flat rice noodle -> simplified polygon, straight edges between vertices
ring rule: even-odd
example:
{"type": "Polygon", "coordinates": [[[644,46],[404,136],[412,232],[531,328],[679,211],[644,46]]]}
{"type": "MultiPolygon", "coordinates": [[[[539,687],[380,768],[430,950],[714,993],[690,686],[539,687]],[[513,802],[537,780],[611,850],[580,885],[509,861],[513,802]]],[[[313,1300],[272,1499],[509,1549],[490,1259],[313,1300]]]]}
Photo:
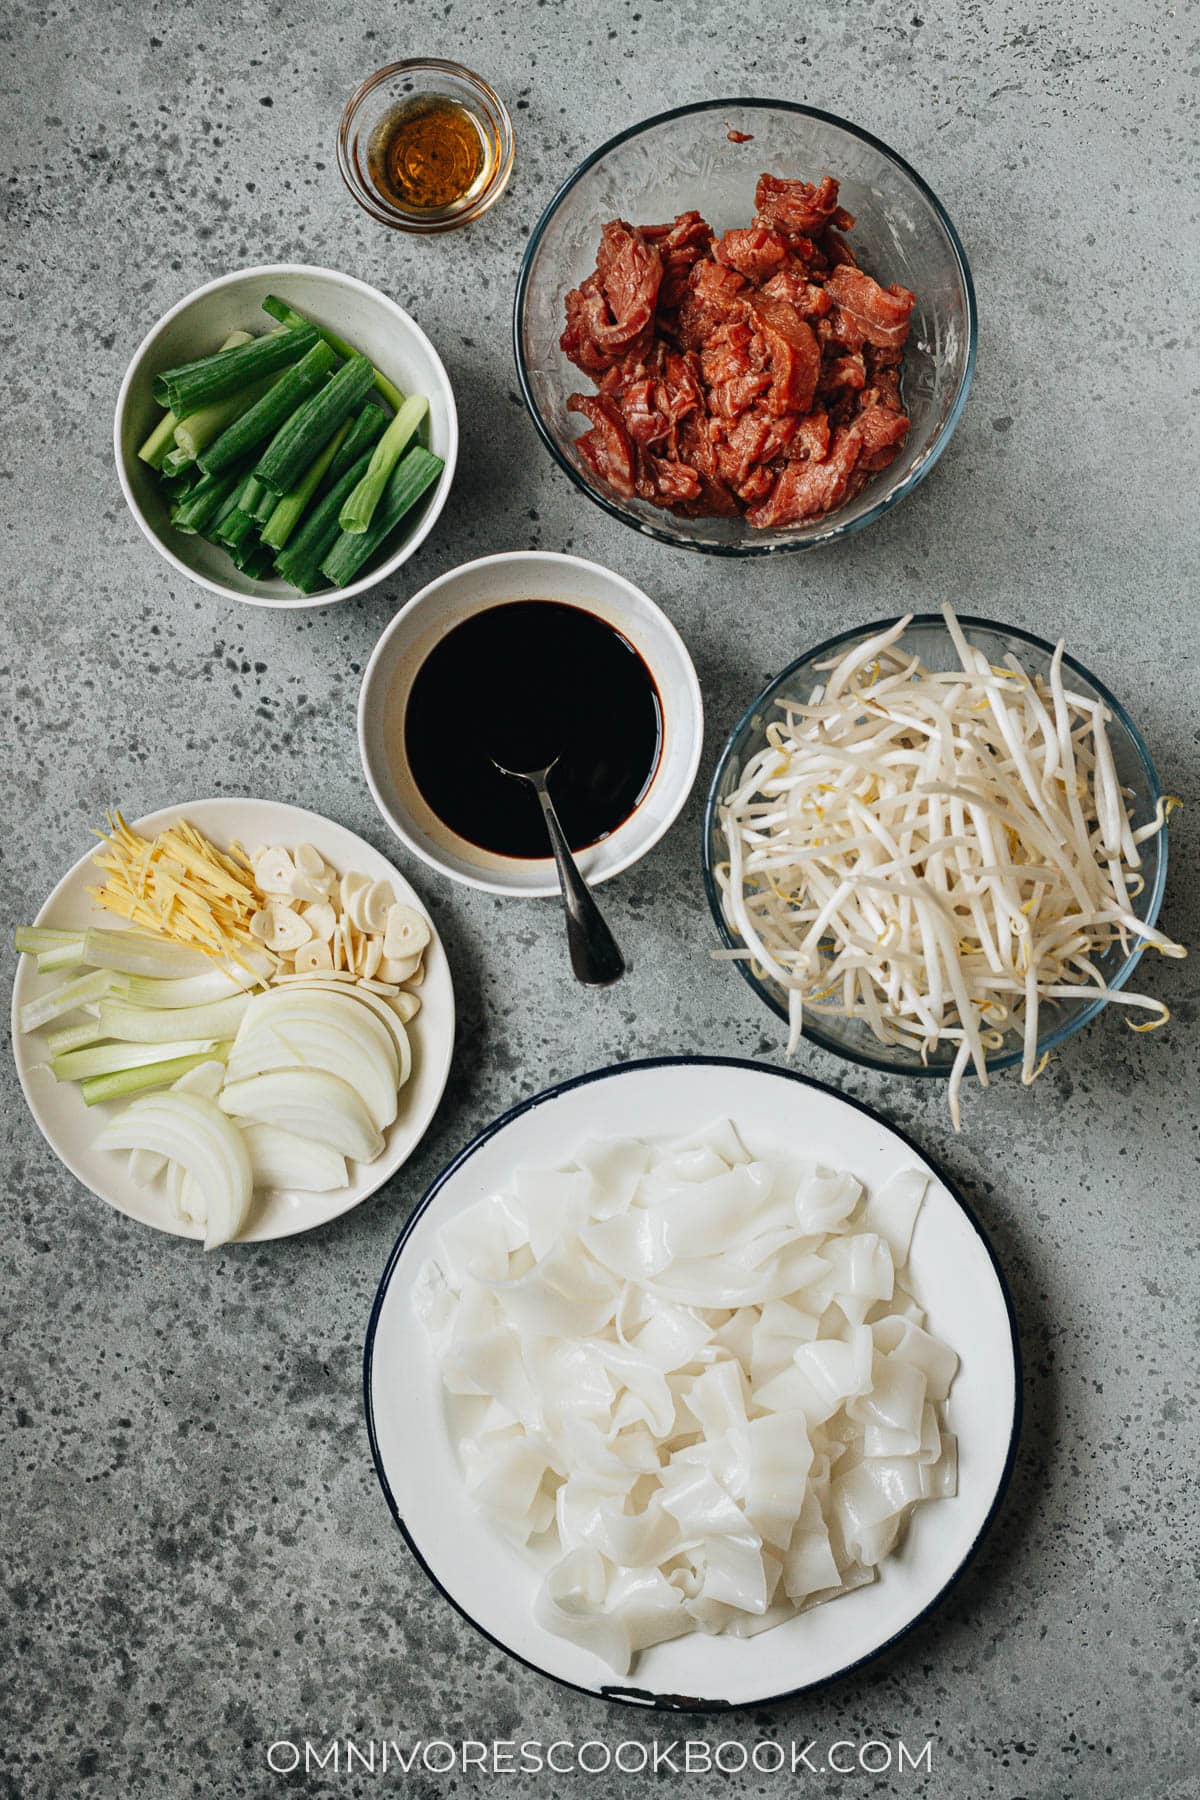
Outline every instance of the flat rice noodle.
{"type": "Polygon", "coordinates": [[[917,1219],[931,1178],[924,1171],[907,1169],[892,1176],[883,1187],[873,1191],[868,1198],[863,1215],[864,1227],[879,1234],[888,1244],[894,1265],[897,1269],[905,1268],[917,1219]]]}
{"type": "Polygon", "coordinates": [[[540,1623],[625,1675],[638,1651],[694,1630],[749,1637],[873,1579],[917,1502],[956,1492],[956,1446],[940,1412],[959,1360],[931,1334],[903,1272],[928,1176],[908,1170],[865,1199],[856,1178],[795,1156],[753,1159],[729,1120],[653,1147],[632,1139],[585,1142],[569,1168],[518,1170],[511,1192],[478,1203],[450,1222],[417,1283],[415,1303],[437,1353],[470,1499],[509,1541],[537,1556],[546,1570],[533,1610],[540,1623]]]}
{"type": "Polygon", "coordinates": [[[814,1163],[804,1167],[795,1194],[795,1212],[800,1228],[807,1233],[824,1233],[834,1230],[847,1220],[862,1198],[862,1185],[852,1175],[832,1170],[814,1163]]]}

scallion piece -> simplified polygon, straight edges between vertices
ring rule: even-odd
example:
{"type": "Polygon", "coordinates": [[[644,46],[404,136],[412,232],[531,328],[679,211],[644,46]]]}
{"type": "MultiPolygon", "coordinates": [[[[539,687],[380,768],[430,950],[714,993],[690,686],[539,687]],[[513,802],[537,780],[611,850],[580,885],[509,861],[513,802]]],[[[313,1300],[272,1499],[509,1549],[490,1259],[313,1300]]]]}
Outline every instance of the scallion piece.
{"type": "Polygon", "coordinates": [[[252,384],[236,395],[200,409],[176,426],[175,437],[177,446],[194,458],[226,429],[252,407],[283,376],[279,373],[252,384]]]}
{"type": "Polygon", "coordinates": [[[159,471],[165,479],[172,480],[195,466],[195,458],[177,445],[164,457],[159,471]]]}
{"type": "Polygon", "coordinates": [[[289,493],[277,500],[261,531],[262,542],[276,551],[282,550],[352,429],[352,421],[345,420],[334,435],[305,472],[297,486],[289,493]]]}
{"type": "MultiPolygon", "coordinates": [[[[274,295],[268,295],[262,303],[263,310],[293,331],[298,330],[312,324],[286,302],[274,295]]],[[[400,408],[405,397],[395,385],[376,368],[374,372],[374,386],[396,411],[400,408]]],[[[358,354],[352,346],[335,334],[320,326],[314,327],[339,355],[348,358],[358,354]]]]}
{"type": "MultiPolygon", "coordinates": [[[[167,411],[138,453],[139,458],[156,468],[161,468],[165,456],[182,441],[176,434],[180,423],[174,411],[167,411]]],[[[252,342],[252,334],[241,330],[236,330],[227,336],[219,347],[221,352],[252,342]]],[[[190,448],[185,442],[183,447],[188,450],[188,460],[193,459],[198,452],[199,445],[190,448]]]]}
{"type": "Polygon", "coordinates": [[[115,1073],[98,1075],[84,1079],[78,1089],[87,1106],[172,1083],[204,1062],[225,1060],[228,1046],[221,1045],[218,1049],[158,1062],[142,1068],[126,1069],[115,1073]]]}
{"type": "Polygon", "coordinates": [[[164,458],[174,446],[174,435],[177,422],[175,414],[168,409],[138,451],[138,458],[154,468],[160,468],[164,458]]]}
{"type": "Polygon", "coordinates": [[[158,1044],[185,1037],[225,1040],[235,1036],[251,1000],[250,993],[240,993],[218,1000],[186,1008],[159,1009],[139,1007],[121,1000],[101,1001],[96,1033],[101,1037],[143,1044],[158,1044]]]}
{"type": "Polygon", "coordinates": [[[320,496],[282,553],[276,557],[275,566],[280,575],[304,594],[311,594],[324,586],[320,565],[339,537],[338,517],[342,503],[369,466],[369,452],[365,450],[358,460],[320,496]]]}
{"type": "Polygon", "coordinates": [[[334,587],[346,587],[361,566],[390,533],[402,518],[437,479],[444,467],[444,460],[419,446],[413,446],[397,465],[388,482],[369,528],[364,532],[351,534],[343,531],[321,565],[321,570],[334,587]]]}
{"type": "Polygon", "coordinates": [[[71,980],[25,1004],[21,1009],[19,1017],[20,1030],[27,1032],[37,1029],[71,1010],[98,1002],[109,992],[123,992],[128,986],[114,971],[100,968],[71,980]]]}
{"type": "Polygon", "coordinates": [[[253,515],[258,525],[265,524],[271,515],[278,500],[277,496],[269,489],[260,483],[260,488],[253,510],[253,515]]]}
{"type": "Polygon", "coordinates": [[[251,384],[300,362],[320,339],[314,327],[281,333],[269,333],[205,358],[164,371],[154,378],[154,399],[173,410],[180,421],[204,407],[234,396],[251,384]]]}
{"type": "Polygon", "coordinates": [[[84,932],[33,926],[20,926],[15,929],[13,936],[14,948],[20,953],[37,956],[45,952],[71,944],[77,944],[82,947],[84,932]]]}
{"type": "Polygon", "coordinates": [[[422,396],[412,396],[405,401],[393,418],[375,448],[366,474],[344,503],[339,516],[341,530],[354,534],[366,531],[393,470],[428,411],[428,401],[422,396]]]}
{"type": "Polygon", "coordinates": [[[225,430],[196,460],[205,473],[216,473],[242,459],[274,436],[304,402],[326,383],[336,358],[329,346],[318,340],[300,361],[288,369],[249,410],[225,430]]]}
{"type": "Polygon", "coordinates": [[[238,491],[235,505],[218,526],[214,534],[221,543],[232,548],[240,548],[257,528],[255,509],[264,491],[252,471],[246,477],[238,491]]]}
{"type": "Polygon", "coordinates": [[[192,534],[205,532],[229,495],[235,491],[244,479],[247,471],[244,466],[236,464],[216,474],[205,474],[173,512],[172,523],[177,530],[192,534]]]}
{"type": "Polygon", "coordinates": [[[259,579],[270,572],[273,562],[273,551],[256,539],[248,539],[240,546],[230,549],[230,554],[236,568],[253,579],[259,579]]]}
{"type": "Polygon", "coordinates": [[[50,1065],[57,1081],[80,1081],[91,1077],[111,1074],[132,1069],[144,1069],[154,1064],[199,1054],[211,1055],[220,1048],[219,1041],[204,1039],[186,1039],[148,1044],[123,1042],[95,1044],[54,1056],[50,1065]]]}
{"type": "Polygon", "coordinates": [[[342,478],[351,467],[358,463],[364,452],[371,450],[386,428],[389,419],[383,409],[369,401],[351,421],[349,432],[331,463],[324,482],[318,493],[318,498],[323,498],[326,491],[342,478]]]}
{"type": "Polygon", "coordinates": [[[355,356],[343,365],[332,379],[287,418],[256,465],[255,472],[259,480],[277,496],[290,492],[342,422],[358,410],[372,384],[374,370],[366,357],[355,356]]]}
{"type": "Polygon", "coordinates": [[[99,1020],[93,1016],[78,1024],[62,1027],[46,1034],[46,1044],[52,1058],[94,1043],[107,1035],[101,1028],[99,1020]]]}

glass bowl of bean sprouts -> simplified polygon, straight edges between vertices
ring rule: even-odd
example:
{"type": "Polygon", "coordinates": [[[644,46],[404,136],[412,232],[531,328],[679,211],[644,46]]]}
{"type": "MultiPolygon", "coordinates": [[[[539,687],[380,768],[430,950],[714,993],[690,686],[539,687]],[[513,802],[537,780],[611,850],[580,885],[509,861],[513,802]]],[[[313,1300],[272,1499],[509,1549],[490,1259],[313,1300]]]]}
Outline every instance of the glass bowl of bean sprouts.
{"type": "Polygon", "coordinates": [[[725,958],[788,1026],[790,1051],[807,1039],[841,1057],[884,1072],[948,1080],[955,1124],[961,1078],[1018,1066],[1029,1084],[1057,1048],[1117,999],[1143,1031],[1166,1021],[1167,1007],[1159,1000],[1122,991],[1148,943],[1172,957],[1185,951],[1156,929],[1167,867],[1166,799],[1144,740],[1119,701],[1072,656],[1023,630],[946,611],[842,632],[791,663],[752,703],[733,730],[713,776],[704,821],[704,881],[725,958]]]}

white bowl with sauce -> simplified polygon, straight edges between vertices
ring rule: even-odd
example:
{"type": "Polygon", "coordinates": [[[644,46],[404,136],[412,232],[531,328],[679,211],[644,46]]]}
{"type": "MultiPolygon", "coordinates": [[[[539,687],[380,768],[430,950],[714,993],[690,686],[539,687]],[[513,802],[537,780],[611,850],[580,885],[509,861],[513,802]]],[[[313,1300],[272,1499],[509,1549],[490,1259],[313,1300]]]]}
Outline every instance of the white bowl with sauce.
{"type": "MultiPolygon", "coordinates": [[[[610,879],[637,862],[665,834],[684,806],[695,780],[702,748],[703,710],[699,685],[689,653],[674,626],[647,595],[622,577],[582,558],[552,552],[520,551],[486,557],[454,569],[426,586],[395,616],[377,644],[364,675],[358,707],[358,738],[364,773],[378,809],[392,831],[417,856],[450,878],[495,894],[540,897],[560,892],[548,844],[546,856],[502,856],[459,835],[432,810],[414,779],[405,748],[405,719],[414,683],[427,657],[450,633],[477,614],[513,601],[552,601],[581,608],[617,631],[641,658],[657,690],[661,714],[660,752],[652,775],[632,811],[608,835],[576,852],[576,860],[591,886],[610,879]]],[[[463,723],[447,720],[448,733],[463,723]]]]}

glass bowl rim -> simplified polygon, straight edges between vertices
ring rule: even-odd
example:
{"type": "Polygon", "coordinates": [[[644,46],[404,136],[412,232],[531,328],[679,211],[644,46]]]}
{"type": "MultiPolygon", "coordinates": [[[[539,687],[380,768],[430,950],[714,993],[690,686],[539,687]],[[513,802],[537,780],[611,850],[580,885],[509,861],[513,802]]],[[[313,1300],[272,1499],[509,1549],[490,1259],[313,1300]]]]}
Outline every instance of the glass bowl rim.
{"type": "MultiPolygon", "coordinates": [[[[719,788],[735,748],[756,713],[802,667],[895,625],[894,616],[844,630],[803,653],[767,683],[741,714],[724,742],[707,792],[702,823],[702,867],[709,908],[724,948],[744,948],[725,921],[713,868],[712,848],[715,832],[719,788]]],[[[802,1039],[849,1062],[886,1074],[919,1078],[948,1079],[951,1065],[902,1065],[874,1052],[849,1048],[806,1020],[802,1039]]],[[[1143,768],[1155,807],[1162,798],[1162,789],[1148,747],[1128,712],[1107,686],[1074,657],[1064,651],[1063,664],[1092,687],[1122,726],[1143,768]]],[[[1108,1001],[1100,997],[1038,1039],[1037,1055],[1055,1050],[1102,1013],[1108,1001]]],[[[980,630],[1015,639],[1051,658],[1056,646],[1019,627],[971,615],[958,614],[958,621],[965,631],[980,630]]],[[[1157,922],[1165,889],[1168,855],[1168,828],[1165,820],[1156,838],[1159,848],[1156,875],[1142,923],[1152,926],[1157,922]]],[[[785,1024],[788,1013],[742,959],[733,964],[752,991],[785,1024]]],[[[1140,939],[1108,982],[1111,990],[1126,984],[1146,947],[1146,939],[1140,939]]],[[[1019,1065],[1024,1053],[1020,1046],[985,1059],[989,1075],[1019,1065]]],[[[914,613],[909,626],[946,626],[941,613],[914,613]]]]}
{"type": "Polygon", "coordinates": [[[836,114],[797,102],[750,96],[733,96],[684,104],[643,119],[612,136],[589,154],[557,188],[532,230],[519,270],[513,306],[513,344],[518,382],[533,425],[556,463],[582,493],[620,523],[658,542],[697,553],[728,557],[763,556],[816,549],[853,535],[875,521],[914,490],[939,461],[961,417],[973,382],[978,340],[978,312],[974,283],[965,249],[947,210],[929,185],[909,163],[874,134],[836,114]],[[630,518],[616,503],[591,485],[576,466],[560,449],[541,414],[528,376],[522,340],[522,324],[533,263],[545,232],[562,202],[583,177],[612,151],[653,128],[681,118],[737,107],[791,113],[832,125],[872,148],[909,178],[929,205],[945,232],[958,267],[966,302],[967,322],[966,355],[954,401],[923,461],[856,519],[843,522],[811,538],[776,544],[708,544],[675,535],[664,527],[630,518]]]}
{"type": "Polygon", "coordinates": [[[387,227],[417,235],[437,235],[473,222],[492,207],[506,189],[515,161],[515,136],[510,112],[498,92],[482,77],[461,63],[447,58],[422,56],[400,59],[384,65],[364,77],[348,96],[339,121],[336,151],[339,174],[355,202],[375,220],[387,227]],[[402,74],[424,70],[453,75],[478,92],[495,111],[502,133],[502,153],[485,188],[460,213],[428,222],[421,221],[417,215],[384,205],[374,191],[361,183],[349,151],[350,129],[361,105],[382,84],[402,74]]]}

